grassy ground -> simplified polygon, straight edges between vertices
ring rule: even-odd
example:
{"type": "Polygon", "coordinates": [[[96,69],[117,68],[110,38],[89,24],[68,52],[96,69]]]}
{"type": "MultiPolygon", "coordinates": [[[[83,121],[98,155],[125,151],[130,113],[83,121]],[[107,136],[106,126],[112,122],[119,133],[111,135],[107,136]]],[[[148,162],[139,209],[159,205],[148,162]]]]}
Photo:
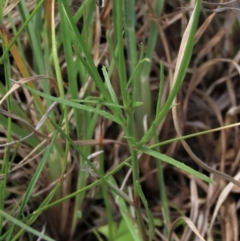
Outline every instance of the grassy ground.
{"type": "Polygon", "coordinates": [[[161,0],[115,1],[108,0],[58,1],[2,1],[0,5],[0,26],[2,49],[0,75],[0,240],[57,240],[61,241],[96,240],[122,241],[161,240],[181,240],[185,241],[212,240],[240,241],[239,226],[239,146],[239,106],[240,100],[239,67],[239,13],[237,1],[224,2],[220,4],[200,1],[165,1],[161,0]]]}

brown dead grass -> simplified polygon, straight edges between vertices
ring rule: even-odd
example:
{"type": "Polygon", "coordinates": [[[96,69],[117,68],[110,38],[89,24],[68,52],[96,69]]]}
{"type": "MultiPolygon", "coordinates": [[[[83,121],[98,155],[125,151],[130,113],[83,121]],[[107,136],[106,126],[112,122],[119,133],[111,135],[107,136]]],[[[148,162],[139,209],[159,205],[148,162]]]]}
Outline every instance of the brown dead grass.
{"type": "MultiPolygon", "coordinates": [[[[193,55],[184,84],[178,96],[179,110],[177,114],[183,135],[214,128],[238,122],[240,110],[239,106],[240,100],[239,63],[240,59],[239,42],[239,11],[233,8],[237,8],[239,4],[234,2],[219,6],[226,11],[220,11],[217,6],[205,3],[200,18],[198,31],[195,37],[195,45],[193,55]]],[[[217,185],[209,185],[200,180],[197,180],[173,167],[165,164],[164,173],[166,180],[166,187],[172,222],[184,214],[196,226],[199,233],[208,240],[240,241],[239,226],[239,195],[240,189],[212,175],[217,185]]],[[[150,81],[153,95],[157,95],[158,87],[159,60],[163,61],[165,68],[165,81],[163,101],[166,99],[171,79],[173,75],[182,34],[186,27],[191,12],[192,4],[176,0],[166,1],[163,14],[159,20],[150,15],[149,7],[146,1],[137,1],[136,10],[138,19],[137,34],[137,40],[144,44],[148,36],[148,28],[151,21],[157,23],[160,36],[156,48],[150,81]]],[[[238,175],[239,179],[240,144],[239,127],[194,138],[187,141],[193,152],[207,164],[232,176],[238,175]]],[[[39,160],[39,153],[33,150],[27,145],[22,142],[9,178],[10,185],[16,180],[13,187],[9,186],[10,197],[6,204],[10,209],[12,205],[20,199],[33,172],[39,160]]],[[[128,149],[123,145],[107,143],[107,139],[114,140],[124,143],[123,133],[116,131],[116,125],[105,120],[96,127],[96,137],[102,127],[104,132],[104,147],[107,154],[107,166],[110,170],[128,156],[128,149]]],[[[146,157],[140,163],[142,175],[141,179],[153,214],[163,220],[159,198],[159,188],[156,184],[157,180],[155,162],[152,158],[146,157]]],[[[103,64],[108,63],[107,47],[106,43],[100,43],[102,33],[99,28],[104,25],[106,29],[111,29],[111,2],[107,0],[107,6],[96,15],[95,31],[94,60],[96,64],[103,64]]],[[[87,195],[91,201],[85,216],[94,227],[102,225],[106,222],[102,205],[92,199],[94,195],[94,190],[87,195]]],[[[179,142],[162,147],[162,152],[193,167],[198,170],[202,171],[192,160],[179,142]]],[[[170,112],[158,129],[160,141],[167,140],[176,136],[171,112],[170,112]]],[[[193,234],[192,230],[187,225],[175,229],[175,239],[184,241],[197,240],[193,234]]],[[[29,212],[35,209],[36,199],[52,186],[48,183],[47,188],[44,175],[34,192],[32,201],[29,205],[29,212]]],[[[26,92],[15,92],[16,101],[21,101],[22,97],[18,97],[19,94],[24,95],[26,102],[22,105],[31,104],[31,96],[26,92]]],[[[67,240],[69,227],[65,226],[60,232],[59,240],[67,240]]],[[[82,240],[80,233],[86,227],[79,223],[79,230],[74,235],[78,240],[82,240]]],[[[163,240],[161,226],[156,233],[155,240],[163,240]]],[[[58,231],[59,220],[51,220],[53,230],[58,231]]],[[[1,143],[6,142],[4,129],[0,126],[1,138],[1,143]]],[[[73,11],[79,3],[75,0],[72,4],[73,11]]],[[[98,150],[94,146],[98,141],[92,140],[93,149],[98,150]]],[[[89,238],[92,228],[85,232],[89,238]]],[[[64,74],[65,67],[63,56],[62,70],[64,74]]],[[[118,212],[112,204],[115,213],[118,218],[118,212]]],[[[4,152],[1,150],[0,154],[1,160],[4,152]]],[[[33,116],[32,123],[37,123],[33,116]]],[[[9,24],[5,22],[5,26],[9,28],[9,24]]],[[[19,20],[16,16],[16,26],[19,20]]]]}

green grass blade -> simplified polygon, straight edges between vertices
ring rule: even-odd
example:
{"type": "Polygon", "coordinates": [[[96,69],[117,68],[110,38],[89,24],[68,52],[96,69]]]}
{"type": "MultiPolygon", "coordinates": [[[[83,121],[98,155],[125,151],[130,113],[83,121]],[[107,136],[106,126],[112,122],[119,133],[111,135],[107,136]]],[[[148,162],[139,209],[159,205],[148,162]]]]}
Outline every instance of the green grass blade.
{"type": "MultiPolygon", "coordinates": [[[[166,236],[169,236],[169,227],[171,227],[171,222],[169,209],[167,196],[166,192],[166,188],[165,184],[163,167],[163,163],[161,160],[157,160],[159,161],[156,161],[157,170],[158,178],[158,182],[160,193],[160,198],[163,212],[163,216],[167,225],[165,225],[165,229],[164,234],[165,232],[166,236]]],[[[157,105],[156,110],[156,115],[161,110],[162,102],[161,104],[164,85],[164,67],[162,62],[160,62],[160,79],[159,88],[157,105]]],[[[156,144],[158,142],[158,138],[156,134],[155,136],[155,140],[156,144]]],[[[154,150],[160,152],[160,148],[155,147],[154,150]]]]}
{"type": "Polygon", "coordinates": [[[102,68],[102,69],[106,85],[111,97],[114,104],[119,105],[117,97],[110,81],[109,76],[105,67],[102,68]]]}
{"type": "Polygon", "coordinates": [[[178,57],[180,61],[178,61],[179,66],[175,68],[178,69],[178,73],[174,77],[175,82],[169,95],[166,102],[149,129],[146,133],[138,143],[138,146],[142,146],[143,144],[147,142],[154,136],[155,132],[155,127],[159,125],[170,109],[173,103],[173,101],[182,85],[191,57],[192,52],[194,43],[194,36],[196,32],[197,25],[199,16],[201,9],[201,2],[202,1],[198,0],[195,7],[193,12],[189,21],[189,24],[186,30],[187,32],[185,33],[186,38],[183,38],[182,41],[181,46],[184,45],[184,51],[181,52],[181,56],[178,57]]]}
{"type": "Polygon", "coordinates": [[[112,102],[109,94],[101,78],[93,61],[90,50],[88,48],[75,23],[71,13],[65,1],[62,1],[62,7],[64,12],[70,28],[73,33],[75,39],[78,44],[77,46],[73,46],[77,49],[76,50],[79,58],[84,66],[88,72],[88,73],[92,78],[96,85],[99,89],[101,93],[108,102],[112,102]],[[81,53],[83,53],[85,57],[84,59],[81,55],[81,53]]]}
{"type": "Polygon", "coordinates": [[[74,16],[74,22],[77,23],[79,19],[83,16],[84,12],[86,12],[87,8],[91,5],[92,1],[95,1],[93,0],[85,0],[85,2],[84,0],[74,16]]]}
{"type": "Polygon", "coordinates": [[[123,41],[123,20],[124,22],[123,15],[123,1],[113,1],[113,8],[114,8],[116,12],[115,27],[116,25],[115,33],[117,38],[116,39],[117,41],[116,45],[118,49],[117,51],[118,53],[116,61],[116,66],[118,71],[120,88],[121,90],[121,94],[123,102],[124,107],[128,106],[129,104],[129,95],[127,91],[126,92],[127,79],[125,66],[124,55],[123,50],[124,52],[123,41]]]}
{"type": "MultiPolygon", "coordinates": [[[[1,166],[0,170],[0,174],[4,174],[4,179],[0,181],[0,209],[4,211],[4,205],[6,194],[7,182],[8,172],[11,167],[10,156],[10,146],[6,146],[4,152],[3,164],[1,166]]],[[[11,88],[10,77],[11,76],[10,71],[10,60],[8,55],[7,55],[5,60],[4,61],[4,72],[6,80],[6,87],[8,91],[11,88]]],[[[8,116],[7,122],[7,126],[6,131],[7,129],[7,140],[8,144],[11,140],[12,124],[12,119],[8,116]]],[[[10,112],[12,109],[11,100],[11,96],[7,96],[7,107],[10,112]]],[[[3,217],[0,217],[0,237],[2,233],[3,223],[3,217]]],[[[3,49],[7,48],[6,47],[6,44],[3,40],[3,49]]]]}
{"type": "Polygon", "coordinates": [[[38,237],[39,238],[43,239],[47,241],[55,241],[55,240],[41,233],[25,224],[19,220],[13,217],[2,210],[0,210],[0,216],[1,216],[8,220],[14,224],[14,226],[18,226],[26,231],[31,233],[38,237]]]}
{"type": "MultiPolygon", "coordinates": [[[[61,185],[59,181],[48,195],[42,202],[36,211],[35,211],[27,217],[28,220],[26,222],[28,226],[31,226],[36,219],[42,214],[41,208],[43,208],[48,205],[53,198],[55,196],[59,189],[61,185]]],[[[24,230],[25,229],[21,229],[12,239],[11,241],[15,241],[19,240],[19,237],[23,234],[24,230]]]]}
{"type": "Polygon", "coordinates": [[[37,4],[36,6],[29,16],[29,17],[23,24],[20,28],[16,35],[13,37],[10,43],[3,53],[2,57],[0,59],[0,63],[2,63],[7,54],[12,46],[16,41],[19,37],[20,35],[27,26],[32,19],[35,15],[38,10],[42,7],[42,4],[46,1],[44,0],[40,0],[37,4]]]}
{"type": "MultiPolygon", "coordinates": [[[[17,215],[16,219],[20,219],[21,216],[25,208],[35,186],[38,180],[45,165],[48,160],[49,156],[54,145],[54,143],[58,133],[58,131],[56,131],[49,145],[44,154],[42,159],[39,164],[30,182],[26,191],[23,199],[19,210],[17,215]]],[[[11,240],[11,237],[14,231],[14,225],[12,228],[12,233],[11,231],[9,238],[8,236],[8,240],[11,240]]]]}
{"type": "Polygon", "coordinates": [[[144,206],[147,213],[148,219],[149,232],[148,233],[149,241],[152,241],[154,236],[155,229],[154,220],[153,216],[148,206],[148,203],[142,190],[140,183],[137,181],[136,180],[136,184],[138,191],[138,193],[144,206]]]}
{"type": "Polygon", "coordinates": [[[175,166],[176,167],[188,173],[193,176],[194,176],[211,184],[214,184],[213,180],[208,177],[205,175],[196,171],[183,163],[176,160],[163,154],[150,149],[146,147],[143,147],[139,148],[139,152],[140,151],[156,158],[163,161],[175,166]]]}
{"type": "Polygon", "coordinates": [[[128,60],[129,72],[132,73],[136,67],[138,58],[137,57],[137,51],[136,42],[137,44],[136,35],[135,24],[136,20],[135,7],[135,2],[137,1],[133,0],[129,1],[130,0],[124,0],[124,5],[125,29],[127,44],[126,46],[128,55],[128,60]]]}
{"type": "MultiPolygon", "coordinates": [[[[26,28],[29,38],[29,43],[31,46],[33,57],[33,64],[35,72],[42,75],[46,75],[47,70],[46,72],[45,66],[47,66],[51,64],[44,61],[49,61],[50,58],[44,58],[44,53],[41,48],[42,48],[41,44],[41,36],[43,25],[43,21],[36,21],[41,17],[42,11],[42,4],[39,9],[35,13],[32,20],[27,24],[26,28]],[[35,29],[39,29],[36,32],[35,29]]],[[[21,15],[23,20],[21,21],[25,22],[28,22],[29,17],[29,13],[28,9],[26,5],[26,1],[22,0],[18,5],[19,11],[21,15]]],[[[46,94],[50,94],[50,86],[48,81],[42,81],[43,90],[46,94]]],[[[52,104],[48,101],[46,106],[47,108],[52,104]]],[[[50,114],[51,118],[55,118],[53,114],[50,114]]]]}
{"type": "MultiPolygon", "coordinates": [[[[134,221],[130,216],[129,218],[130,212],[130,211],[126,203],[123,199],[119,197],[117,203],[117,204],[119,207],[121,214],[127,225],[128,229],[132,236],[134,240],[135,241],[139,241],[141,240],[139,236],[138,230],[136,230],[136,225],[134,221]]],[[[116,186],[117,185],[115,181],[112,177],[109,177],[109,181],[114,185],[116,186]]],[[[113,195],[116,200],[117,196],[116,193],[112,192],[113,195]]]]}
{"type": "Polygon", "coordinates": [[[123,124],[122,119],[120,120],[118,115],[117,117],[113,115],[108,113],[108,112],[97,109],[98,108],[91,107],[73,102],[65,99],[59,98],[52,96],[50,96],[42,92],[36,90],[29,87],[25,86],[25,88],[39,95],[40,96],[58,103],[61,104],[74,108],[79,109],[93,113],[95,113],[113,121],[121,125],[123,124]]]}

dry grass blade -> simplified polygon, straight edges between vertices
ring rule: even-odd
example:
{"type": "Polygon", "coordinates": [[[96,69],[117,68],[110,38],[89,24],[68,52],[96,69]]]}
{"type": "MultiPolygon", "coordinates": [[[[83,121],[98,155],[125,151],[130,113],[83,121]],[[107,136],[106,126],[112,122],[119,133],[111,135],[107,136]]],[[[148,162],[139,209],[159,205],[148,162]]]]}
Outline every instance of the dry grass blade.
{"type": "Polygon", "coordinates": [[[230,1],[217,3],[215,3],[204,1],[203,0],[203,5],[207,7],[208,7],[206,10],[208,10],[216,12],[222,12],[228,10],[235,10],[239,11],[240,10],[238,5],[238,1],[234,0],[230,1]],[[209,8],[210,8],[209,10],[208,8],[209,8]]]}
{"type": "Polygon", "coordinates": [[[44,123],[45,121],[48,117],[53,108],[55,107],[57,103],[55,101],[49,108],[45,114],[42,117],[35,128],[34,128],[30,125],[24,120],[23,119],[16,116],[15,115],[3,110],[4,109],[0,109],[0,114],[4,114],[4,115],[12,118],[16,120],[18,120],[25,124],[30,130],[34,130],[31,133],[24,137],[16,141],[13,141],[9,143],[1,144],[0,143],[0,147],[4,147],[16,144],[20,142],[22,142],[29,138],[35,133],[39,135],[39,136],[43,136],[42,134],[38,132],[38,131],[44,123]]]}
{"type": "MultiPolygon", "coordinates": [[[[38,1],[5,0],[2,7],[4,19],[0,26],[0,32],[7,48],[3,53],[0,71],[0,183],[6,182],[6,188],[2,192],[0,184],[0,197],[0,209],[14,216],[17,212],[28,186],[42,162],[57,128],[61,133],[54,141],[48,160],[24,209],[24,215],[18,219],[55,240],[121,240],[117,233],[124,233],[125,240],[139,240],[137,224],[138,213],[134,209],[138,205],[146,226],[155,226],[155,233],[150,232],[149,240],[199,241],[208,240],[240,241],[239,227],[240,159],[240,124],[239,120],[240,106],[240,72],[239,1],[234,0],[216,1],[165,1],[161,8],[157,7],[163,0],[115,1],[106,0],[38,1]],[[156,164],[156,159],[146,154],[135,153],[140,167],[139,182],[153,217],[154,225],[148,225],[152,222],[150,215],[146,216],[147,206],[141,205],[133,190],[131,150],[136,151],[135,145],[128,145],[131,135],[125,135],[130,119],[126,118],[130,109],[134,111],[134,100],[124,106],[119,89],[119,72],[126,73],[130,99],[132,95],[132,80],[135,75],[131,68],[132,58],[128,51],[129,35],[121,32],[130,28],[135,37],[136,51],[134,58],[140,62],[153,50],[153,56],[146,79],[149,83],[153,116],[159,114],[170,96],[169,106],[160,122],[154,128],[156,138],[145,142],[149,149],[178,160],[184,165],[210,178],[216,185],[210,184],[201,179],[195,178],[187,172],[164,162],[156,164]],[[99,82],[107,89],[112,85],[116,96],[115,101],[122,106],[112,105],[94,83],[99,74],[99,82]],[[115,107],[120,109],[125,122],[118,121],[119,114],[110,119],[115,107]],[[123,53],[124,70],[118,71],[119,52],[123,53]],[[83,54],[79,39],[86,44],[89,54],[83,54]],[[102,65],[108,74],[107,83],[102,74],[102,65]],[[102,229],[110,230],[114,235],[100,233],[102,229]],[[196,3],[201,4],[193,21],[196,3]],[[47,200],[49,194],[54,195],[51,205],[47,200]],[[106,194],[102,193],[105,181],[107,185],[106,194]],[[90,71],[85,63],[94,63],[90,71]],[[42,215],[28,223],[38,213],[42,215]],[[155,29],[154,36],[150,30],[153,25],[155,29]],[[120,39],[123,43],[123,48],[119,48],[120,39]],[[123,3],[123,12],[118,7],[123,3]],[[61,117],[66,114],[64,120],[60,123],[61,117]],[[33,136],[26,140],[28,133],[33,136]],[[177,99],[172,102],[177,91],[177,99]],[[122,232],[122,224],[127,228],[122,232]],[[129,10],[130,2],[133,15],[129,10]],[[156,14],[161,9],[161,15],[156,14]],[[100,117],[100,113],[107,114],[100,117]]],[[[149,116],[134,119],[131,130],[144,132],[152,126],[149,116]],[[143,123],[141,130],[136,125],[136,121],[143,123]]],[[[0,218],[0,239],[5,240],[5,230],[11,228],[7,221],[0,218]]],[[[43,240],[26,232],[20,237],[9,237],[9,240],[43,240]]]]}
{"type": "MultiPolygon", "coordinates": [[[[222,191],[219,197],[214,210],[213,217],[212,217],[208,231],[208,233],[209,239],[210,239],[213,226],[215,220],[217,216],[217,214],[221,206],[226,199],[229,194],[234,186],[234,184],[233,183],[229,183],[222,191]]],[[[235,175],[234,179],[239,180],[240,178],[240,172],[239,172],[235,175]]]]}
{"type": "Polygon", "coordinates": [[[181,217],[179,218],[173,222],[173,223],[171,227],[169,236],[168,241],[171,241],[173,231],[178,223],[179,221],[184,220],[191,229],[197,236],[201,241],[206,241],[201,235],[192,221],[192,220],[186,217],[181,217]]]}
{"type": "MultiPolygon", "coordinates": [[[[19,140],[8,143],[2,144],[0,144],[0,147],[4,147],[12,145],[25,140],[35,133],[37,135],[40,137],[41,137],[47,141],[50,141],[51,139],[52,138],[37,131],[41,128],[41,127],[46,119],[49,115],[49,114],[52,110],[52,108],[58,103],[54,102],[53,104],[44,115],[38,123],[36,127],[35,128],[30,125],[27,121],[13,114],[8,112],[1,108],[0,109],[0,114],[4,115],[13,119],[19,121],[23,124],[30,130],[33,132],[28,135],[29,136],[24,137],[19,140]]],[[[99,144],[99,140],[73,140],[74,143],[80,145],[84,145],[95,146],[95,145],[99,144]]],[[[115,144],[125,146],[127,146],[127,144],[120,141],[108,139],[103,139],[101,143],[101,144],[105,145],[110,144],[115,144]]],[[[60,139],[56,139],[57,142],[61,143],[65,143],[67,141],[60,139]]]]}
{"type": "Polygon", "coordinates": [[[196,59],[195,58],[195,63],[197,63],[209,53],[213,47],[217,45],[223,38],[225,35],[226,31],[225,27],[224,27],[220,29],[214,36],[202,49],[199,53],[196,59]]]}
{"type": "MultiPolygon", "coordinates": [[[[19,51],[16,44],[14,43],[13,43],[10,49],[10,51],[15,60],[18,67],[23,77],[29,77],[30,75],[28,70],[25,64],[22,59],[19,51]]],[[[12,38],[10,33],[6,27],[1,21],[0,23],[0,30],[3,36],[4,40],[7,45],[10,45],[12,38]]]]}
{"type": "MultiPolygon", "coordinates": [[[[190,180],[191,196],[191,207],[190,220],[194,223],[196,222],[199,214],[199,200],[198,196],[197,189],[196,181],[193,179],[190,180]]],[[[191,235],[191,229],[187,226],[184,231],[183,235],[182,236],[182,240],[189,240],[189,239],[191,235]]]]}
{"type": "MultiPolygon", "coordinates": [[[[187,44],[190,36],[190,33],[192,26],[194,18],[194,12],[193,12],[187,27],[184,33],[181,43],[177,60],[175,72],[173,80],[171,84],[173,89],[173,87],[179,74],[180,70],[184,57],[186,53],[186,48],[188,48],[187,44]]],[[[240,186],[240,182],[237,181],[228,175],[217,170],[209,166],[197,157],[193,152],[188,144],[183,140],[181,140],[181,142],[187,152],[194,161],[200,166],[204,169],[211,173],[211,172],[221,177],[226,180],[230,181],[239,186],[240,186]]],[[[172,108],[173,118],[174,125],[177,133],[180,137],[182,135],[179,120],[181,120],[178,115],[177,110],[177,98],[175,98],[174,103],[174,107],[172,108]]]]}
{"type": "Polygon", "coordinates": [[[20,79],[20,80],[15,82],[14,84],[10,89],[3,97],[0,101],[0,105],[2,105],[3,101],[10,95],[19,88],[22,87],[21,85],[25,84],[32,81],[43,79],[48,79],[52,81],[56,81],[55,80],[49,77],[41,75],[36,75],[38,76],[34,76],[20,79]]]}
{"type": "Polygon", "coordinates": [[[214,18],[216,13],[211,14],[207,19],[206,19],[202,25],[198,30],[195,36],[195,43],[197,43],[208,27],[214,18]]]}
{"type": "Polygon", "coordinates": [[[225,202],[223,207],[222,210],[223,216],[225,220],[224,225],[225,223],[224,228],[225,237],[224,237],[226,241],[238,241],[239,234],[238,233],[238,224],[237,209],[235,200],[230,196],[225,202]]]}
{"type": "Polygon", "coordinates": [[[204,4],[214,6],[224,6],[234,3],[238,2],[235,0],[231,0],[226,2],[221,2],[217,3],[205,1],[201,2],[204,4]]]}
{"type": "MultiPolygon", "coordinates": [[[[46,144],[46,140],[44,141],[37,146],[32,151],[28,153],[29,154],[25,156],[23,160],[21,160],[21,162],[16,165],[10,170],[9,170],[8,174],[12,173],[12,172],[16,171],[21,168],[25,165],[26,165],[32,161],[36,160],[37,158],[41,156],[44,151],[46,151],[46,148],[43,148],[43,150],[39,151],[40,148],[46,144]]],[[[3,179],[5,174],[1,174],[0,176],[0,180],[2,180],[3,179]]]]}
{"type": "Polygon", "coordinates": [[[18,4],[20,0],[7,0],[4,5],[3,9],[4,13],[4,15],[6,15],[18,4]]]}

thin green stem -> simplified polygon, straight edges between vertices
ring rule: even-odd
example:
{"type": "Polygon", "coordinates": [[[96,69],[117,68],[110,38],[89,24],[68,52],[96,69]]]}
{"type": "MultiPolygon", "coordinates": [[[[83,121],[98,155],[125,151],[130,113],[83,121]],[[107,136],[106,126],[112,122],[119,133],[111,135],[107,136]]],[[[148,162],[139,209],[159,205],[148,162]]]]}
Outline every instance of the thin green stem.
{"type": "MultiPolygon", "coordinates": [[[[64,99],[66,97],[65,96],[61,71],[59,64],[58,54],[57,47],[56,36],[54,18],[54,14],[52,14],[51,25],[52,25],[51,32],[52,53],[53,57],[53,61],[57,80],[60,96],[60,97],[64,99]]],[[[51,174],[54,174],[53,179],[54,180],[55,180],[60,177],[62,171],[62,174],[65,170],[69,151],[70,145],[67,141],[66,144],[63,158],[59,155],[59,159],[57,160],[54,161],[55,165],[57,164],[55,163],[60,161],[58,160],[60,159],[62,170],[58,169],[58,172],[54,172],[57,171],[56,166],[54,167],[52,166],[51,170],[51,174]]],[[[64,118],[66,133],[69,134],[69,128],[68,113],[68,109],[66,105],[63,105],[62,108],[64,118]]],[[[61,0],[59,0],[59,4],[61,4],[61,0]]],[[[54,1],[51,2],[54,4],[54,1]]]]}
{"type": "MultiPolygon", "coordinates": [[[[109,195],[107,191],[107,187],[106,183],[103,182],[102,185],[102,193],[104,201],[105,207],[106,207],[106,211],[108,223],[109,228],[108,229],[108,234],[109,240],[115,240],[114,234],[113,231],[113,221],[111,205],[109,195]]],[[[101,172],[103,176],[105,172],[104,167],[104,156],[102,153],[100,156],[100,172],[101,172]]],[[[103,151],[103,149],[101,146],[100,149],[101,150],[103,151]]]]}
{"type": "MultiPolygon", "coordinates": [[[[8,172],[10,168],[11,163],[10,162],[10,146],[7,146],[5,149],[3,161],[3,165],[1,167],[0,173],[5,175],[4,176],[4,180],[0,180],[0,210],[4,210],[4,203],[6,195],[6,191],[7,183],[8,172]]],[[[11,80],[10,67],[10,63],[9,56],[7,55],[4,61],[4,71],[6,82],[6,88],[8,91],[11,87],[11,85],[10,78],[11,80]]],[[[12,126],[12,120],[9,116],[7,122],[7,142],[8,144],[11,140],[12,126]]],[[[7,97],[7,107],[9,112],[13,111],[12,110],[11,99],[11,95],[7,97]]],[[[3,218],[4,217],[0,216],[0,237],[2,233],[3,223],[3,218]]],[[[3,49],[5,49],[6,45],[3,38],[3,49]]]]}
{"type": "MultiPolygon", "coordinates": [[[[162,160],[156,160],[157,171],[158,175],[158,181],[160,193],[160,196],[161,204],[163,208],[163,215],[166,221],[167,226],[166,224],[165,232],[166,236],[169,236],[169,228],[167,228],[171,226],[170,214],[169,213],[168,201],[166,192],[164,176],[163,167],[162,168],[163,163],[162,160]]],[[[161,103],[163,91],[164,81],[164,67],[162,62],[160,62],[160,78],[159,89],[157,105],[156,112],[156,116],[158,112],[161,111],[161,103]]],[[[158,143],[159,141],[157,135],[155,135],[155,143],[158,143]]],[[[154,150],[158,152],[160,152],[160,148],[159,147],[155,147],[154,150]]]]}
{"type": "MultiPolygon", "coordinates": [[[[40,205],[37,210],[37,211],[32,213],[32,214],[28,216],[28,220],[26,222],[27,225],[30,226],[31,226],[42,213],[42,212],[38,210],[48,205],[49,203],[54,197],[59,190],[59,189],[61,185],[60,183],[57,183],[53,189],[45,199],[40,205]]],[[[18,238],[24,233],[24,229],[21,229],[13,238],[11,241],[15,241],[20,239],[18,238]]]]}
{"type": "Polygon", "coordinates": [[[135,7],[135,0],[124,0],[124,4],[125,24],[125,29],[127,44],[126,46],[128,55],[128,59],[129,73],[133,73],[134,70],[137,64],[137,53],[136,42],[137,44],[136,35],[135,24],[136,20],[135,7]]]}
{"type": "MultiPolygon", "coordinates": [[[[42,49],[41,42],[41,35],[43,27],[43,21],[40,20],[42,13],[42,4],[38,11],[37,10],[33,17],[33,21],[29,22],[27,26],[26,27],[29,38],[29,43],[31,46],[33,57],[33,62],[34,68],[37,73],[42,75],[46,75],[46,71],[45,66],[49,65],[49,63],[43,61],[48,61],[49,59],[44,59],[44,55],[42,49]],[[37,29],[39,31],[34,31],[37,29]]],[[[29,13],[27,5],[26,6],[26,1],[22,0],[21,1],[19,5],[18,3],[19,10],[21,14],[23,22],[25,22],[30,18],[29,13]]],[[[43,89],[45,93],[50,95],[50,93],[49,82],[46,80],[42,80],[42,83],[43,89]]],[[[51,105],[51,101],[47,101],[47,108],[51,105]]],[[[54,115],[53,114],[49,115],[54,119],[54,115]]],[[[39,0],[37,1],[40,2],[39,0]]]]}
{"type": "MultiPolygon", "coordinates": [[[[131,137],[129,140],[128,138],[128,144],[130,148],[131,155],[132,161],[132,174],[134,194],[134,199],[139,200],[139,196],[137,183],[139,182],[139,172],[140,174],[139,168],[138,157],[138,153],[134,146],[135,143],[133,141],[131,137]]],[[[141,240],[145,240],[146,237],[143,219],[141,209],[140,204],[137,204],[137,206],[135,206],[136,215],[137,219],[139,232],[141,235],[141,240]]],[[[128,114],[128,136],[133,136],[134,134],[134,117],[133,112],[129,111],[128,114]]]]}
{"type": "Polygon", "coordinates": [[[194,36],[196,31],[199,15],[201,8],[201,1],[197,1],[195,8],[185,32],[185,36],[182,41],[180,48],[181,53],[179,54],[176,72],[174,76],[173,85],[169,95],[163,107],[156,117],[152,124],[146,133],[136,145],[140,147],[150,140],[154,135],[155,129],[155,127],[159,125],[168,112],[171,108],[173,104],[173,101],[182,85],[191,57],[194,44],[194,36]]]}
{"type": "Polygon", "coordinates": [[[125,106],[126,108],[129,104],[129,95],[127,91],[126,92],[127,80],[125,65],[124,55],[123,50],[124,50],[123,43],[123,1],[113,1],[113,8],[116,9],[116,24],[117,30],[116,28],[117,34],[117,42],[118,50],[117,63],[116,63],[119,76],[119,80],[120,84],[121,94],[123,101],[124,108],[125,106]]]}
{"type": "MultiPolygon", "coordinates": [[[[144,57],[149,59],[150,61],[146,62],[143,64],[141,73],[139,76],[139,84],[136,86],[138,95],[138,101],[139,101],[143,102],[143,106],[141,108],[137,108],[136,111],[136,120],[138,120],[138,128],[141,133],[141,135],[139,135],[139,139],[142,138],[144,132],[143,131],[144,127],[143,126],[143,120],[146,115],[148,118],[148,123],[152,123],[152,110],[152,97],[149,76],[150,78],[151,65],[153,56],[155,49],[156,46],[158,33],[156,23],[152,21],[150,25],[149,31],[149,35],[147,45],[145,49],[145,55],[144,57]]],[[[155,4],[155,13],[156,17],[160,17],[163,8],[164,0],[157,0],[155,4]]],[[[150,5],[152,1],[148,1],[150,5]]]]}

